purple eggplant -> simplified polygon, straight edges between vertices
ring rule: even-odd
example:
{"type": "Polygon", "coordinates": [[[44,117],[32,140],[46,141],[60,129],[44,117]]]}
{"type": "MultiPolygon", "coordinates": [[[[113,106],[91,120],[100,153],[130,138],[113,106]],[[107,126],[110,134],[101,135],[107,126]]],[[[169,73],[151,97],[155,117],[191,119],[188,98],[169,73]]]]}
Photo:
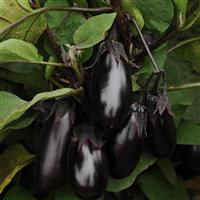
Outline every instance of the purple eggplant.
{"type": "Polygon", "coordinates": [[[95,134],[95,129],[87,126],[81,126],[77,127],[74,131],[74,136],[71,142],[68,154],[68,169],[70,182],[73,189],[76,194],[83,199],[96,199],[103,195],[107,185],[109,174],[109,170],[107,158],[102,150],[102,143],[97,140],[95,134]]]}
{"type": "Polygon", "coordinates": [[[122,60],[116,59],[115,55],[113,55],[113,52],[108,49],[98,58],[98,62],[94,66],[91,84],[90,96],[92,104],[92,110],[93,118],[103,126],[120,127],[124,123],[128,116],[128,112],[131,101],[131,80],[129,71],[127,65],[122,60]]]}
{"type": "Polygon", "coordinates": [[[176,146],[176,128],[173,121],[173,118],[167,107],[166,107],[162,113],[158,113],[160,112],[155,110],[149,109],[148,116],[147,130],[149,142],[152,152],[156,157],[161,158],[167,157],[171,155],[173,152],[176,146]]]}
{"type": "Polygon", "coordinates": [[[134,111],[127,122],[125,124],[122,129],[116,130],[112,130],[110,136],[108,148],[108,154],[110,169],[110,173],[111,177],[116,178],[122,178],[127,176],[133,171],[137,164],[139,160],[140,156],[142,152],[144,140],[143,127],[142,128],[140,124],[145,123],[145,120],[141,120],[143,117],[137,115],[144,115],[144,112],[136,112],[134,111]]]}
{"type": "Polygon", "coordinates": [[[36,158],[35,167],[35,176],[36,188],[41,191],[50,191],[55,189],[60,186],[64,179],[66,171],[67,165],[66,161],[68,146],[70,141],[71,131],[72,126],[74,125],[76,112],[75,111],[75,105],[73,102],[65,101],[56,102],[54,111],[44,128],[45,130],[40,142],[38,149],[38,154],[36,158]]]}

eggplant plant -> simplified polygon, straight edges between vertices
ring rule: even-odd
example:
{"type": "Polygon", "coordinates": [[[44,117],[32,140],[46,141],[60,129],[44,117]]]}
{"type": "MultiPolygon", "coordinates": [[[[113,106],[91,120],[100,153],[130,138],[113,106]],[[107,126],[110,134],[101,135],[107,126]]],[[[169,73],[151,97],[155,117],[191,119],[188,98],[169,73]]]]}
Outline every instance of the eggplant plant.
{"type": "Polygon", "coordinates": [[[177,199],[186,200],[194,198],[191,194],[196,194],[196,187],[200,170],[199,160],[200,130],[200,121],[199,114],[200,110],[199,91],[200,84],[199,53],[199,15],[200,5],[199,0],[187,1],[142,0],[138,1],[124,0],[23,0],[1,1],[0,22],[1,26],[0,33],[0,200],[12,200],[17,198],[21,200],[106,199],[117,199],[162,200],[177,199]]]}

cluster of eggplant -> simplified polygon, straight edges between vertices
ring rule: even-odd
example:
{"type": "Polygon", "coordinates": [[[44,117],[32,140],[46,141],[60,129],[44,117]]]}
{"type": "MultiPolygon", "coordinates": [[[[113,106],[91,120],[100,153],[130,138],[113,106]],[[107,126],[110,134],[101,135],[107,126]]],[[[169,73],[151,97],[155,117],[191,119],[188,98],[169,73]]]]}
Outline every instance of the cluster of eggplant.
{"type": "Polygon", "coordinates": [[[92,69],[91,77],[91,81],[88,88],[85,88],[90,106],[89,120],[80,120],[80,109],[77,102],[72,98],[56,100],[50,116],[44,128],[45,132],[42,136],[38,149],[38,153],[35,164],[35,180],[37,189],[41,191],[49,191],[54,190],[60,186],[67,179],[76,194],[82,199],[97,199],[105,192],[109,177],[118,179],[128,176],[134,169],[138,162],[144,146],[145,135],[155,156],[162,157],[169,156],[172,152],[176,143],[176,134],[173,120],[164,97],[165,95],[157,90],[146,91],[141,94],[136,102],[132,96],[132,87],[129,62],[124,52],[122,43],[110,41],[103,44],[92,69]]]}

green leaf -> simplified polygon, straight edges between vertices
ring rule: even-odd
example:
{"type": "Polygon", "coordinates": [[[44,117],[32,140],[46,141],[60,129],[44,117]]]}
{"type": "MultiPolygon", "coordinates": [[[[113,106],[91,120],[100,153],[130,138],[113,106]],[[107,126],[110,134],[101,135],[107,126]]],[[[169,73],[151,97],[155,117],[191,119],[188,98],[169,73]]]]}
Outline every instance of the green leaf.
{"type": "Polygon", "coordinates": [[[36,47],[30,43],[21,40],[15,39],[10,39],[0,43],[0,53],[1,51],[0,58],[0,63],[2,63],[14,61],[42,61],[42,56],[39,55],[36,47]]]}
{"type": "MultiPolygon", "coordinates": [[[[49,92],[45,92],[37,94],[30,102],[26,102],[22,104],[19,106],[12,106],[15,108],[8,114],[3,116],[0,121],[0,130],[2,130],[6,125],[22,116],[27,110],[35,104],[40,101],[42,101],[54,98],[62,97],[70,95],[72,95],[77,91],[70,88],[62,88],[64,89],[60,89],[53,91],[49,92]]],[[[2,107],[5,106],[4,110],[6,108],[5,104],[0,104],[1,108],[0,110],[4,108],[2,107]]],[[[13,100],[12,103],[14,103],[13,100]]],[[[1,103],[1,99],[0,101],[1,103]]]]}
{"type": "MultiPolygon", "coordinates": [[[[65,185],[65,186],[61,188],[57,191],[55,195],[55,199],[53,200],[79,200],[81,199],[77,197],[70,186],[69,185],[65,185]]],[[[101,198],[95,199],[98,200],[102,200],[104,199],[103,197],[101,198]]]]}
{"type": "Polygon", "coordinates": [[[83,63],[87,61],[91,56],[93,52],[93,48],[92,47],[85,49],[81,50],[81,52],[79,58],[80,62],[83,63]]]}
{"type": "Polygon", "coordinates": [[[197,124],[200,124],[200,115],[196,113],[200,113],[200,100],[199,102],[200,96],[200,89],[196,89],[198,88],[194,89],[193,89],[191,93],[192,98],[193,96],[193,101],[191,105],[188,108],[184,117],[184,119],[189,120],[187,121],[192,121],[197,124]]]}
{"type": "MultiPolygon", "coordinates": [[[[166,77],[168,86],[178,86],[192,83],[199,82],[200,78],[200,74],[196,73],[194,73],[193,68],[190,62],[187,61],[185,57],[185,52],[186,52],[190,53],[188,51],[187,45],[184,45],[179,48],[176,49],[168,54],[167,60],[165,66],[166,77]]],[[[187,108],[185,115],[183,118],[190,121],[194,121],[196,123],[200,123],[200,115],[196,114],[200,112],[200,100],[199,102],[200,93],[198,88],[189,89],[185,89],[181,91],[184,91],[181,98],[179,96],[176,101],[180,100],[178,104],[184,104],[188,101],[191,101],[191,105],[187,108]],[[185,100],[184,98],[185,95],[185,100]]]]}
{"type": "Polygon", "coordinates": [[[197,6],[196,4],[197,8],[195,11],[196,12],[191,13],[193,14],[187,18],[185,23],[181,30],[182,31],[188,30],[190,28],[200,19],[200,2],[197,6]]]}
{"type": "Polygon", "coordinates": [[[187,106],[192,104],[193,98],[188,92],[188,90],[178,90],[180,91],[176,90],[178,91],[170,91],[168,92],[168,96],[170,100],[171,105],[172,104],[176,104],[185,105],[187,106]]]}
{"type": "Polygon", "coordinates": [[[181,120],[182,119],[184,118],[186,111],[188,107],[188,106],[177,104],[176,103],[171,105],[171,109],[173,114],[173,118],[176,128],[177,128],[181,120]]]}
{"type": "Polygon", "coordinates": [[[3,200],[37,200],[32,196],[31,192],[28,191],[25,187],[19,186],[15,186],[11,188],[6,194],[3,200]]]}
{"type": "Polygon", "coordinates": [[[28,115],[24,115],[18,119],[14,121],[9,124],[2,130],[0,130],[0,142],[11,133],[12,133],[14,129],[15,130],[22,129],[27,127],[34,121],[37,116],[37,115],[38,114],[33,112],[28,115]]]}
{"type": "Polygon", "coordinates": [[[34,155],[29,154],[21,144],[16,144],[12,146],[9,146],[0,156],[0,193],[2,193],[3,189],[10,183],[12,179],[15,175],[18,172],[24,167],[33,161],[34,155]]]}
{"type": "Polygon", "coordinates": [[[179,27],[182,27],[185,21],[185,17],[186,13],[188,0],[173,0],[177,10],[177,16],[179,27]]]}
{"type": "Polygon", "coordinates": [[[199,57],[200,53],[200,41],[196,41],[191,43],[190,43],[186,45],[184,53],[184,56],[185,60],[189,62],[192,66],[193,70],[199,73],[200,73],[200,55],[199,57]]]}
{"type": "Polygon", "coordinates": [[[169,26],[170,25],[173,18],[174,13],[174,9],[173,4],[171,0],[164,0],[166,1],[160,0],[153,0],[149,1],[143,0],[135,0],[136,5],[137,7],[141,12],[144,19],[145,24],[145,28],[149,31],[153,31],[157,33],[161,33],[165,31],[169,26]]]}
{"type": "Polygon", "coordinates": [[[116,16],[116,13],[113,13],[109,14],[103,14],[92,17],[91,17],[82,24],[74,34],[73,38],[77,48],[82,49],[91,47],[103,40],[105,35],[105,32],[110,29],[116,16]]]}
{"type": "Polygon", "coordinates": [[[178,184],[178,186],[175,186],[169,183],[164,177],[160,171],[157,168],[153,170],[145,172],[145,173],[140,176],[138,182],[142,190],[145,194],[146,197],[150,200],[189,200],[188,194],[187,193],[181,185],[182,184],[178,184]]]}
{"type": "Polygon", "coordinates": [[[131,174],[127,177],[120,179],[114,179],[110,178],[109,181],[108,185],[106,190],[110,192],[118,192],[127,188],[131,186],[135,181],[138,175],[148,168],[149,166],[153,165],[156,161],[157,159],[152,155],[150,153],[144,152],[141,157],[139,161],[139,162],[136,167],[131,174]]]}
{"type": "Polygon", "coordinates": [[[46,28],[46,23],[45,16],[43,15],[37,15],[33,16],[17,26],[16,28],[12,29],[9,31],[7,31],[7,28],[12,25],[15,21],[24,16],[34,11],[30,6],[27,0],[11,0],[7,1],[2,1],[1,3],[0,16],[0,24],[1,28],[0,35],[0,40],[5,40],[11,38],[21,39],[36,44],[39,37],[44,31],[46,28]]]}
{"type": "Polygon", "coordinates": [[[187,8],[187,4],[188,0],[173,0],[178,10],[182,12],[183,13],[185,13],[187,8]]]}
{"type": "Polygon", "coordinates": [[[55,199],[56,200],[67,200],[65,199],[70,200],[80,200],[80,198],[79,198],[73,193],[72,188],[71,188],[68,186],[64,186],[64,187],[58,190],[58,192],[56,192],[55,199]]]}
{"type": "Polygon", "coordinates": [[[0,76],[2,79],[10,81],[14,83],[19,83],[30,86],[35,89],[37,90],[40,89],[40,91],[45,89],[46,85],[47,85],[47,81],[45,80],[44,73],[45,68],[39,65],[34,64],[18,63],[7,63],[5,64],[1,64],[0,67],[0,76]],[[23,74],[23,70],[24,68],[24,72],[23,74]]]}
{"type": "Polygon", "coordinates": [[[4,91],[0,91],[0,121],[1,121],[5,118],[9,116],[11,113],[12,115],[13,110],[15,110],[26,102],[15,95],[4,91]]]}
{"type": "Polygon", "coordinates": [[[166,159],[159,159],[157,162],[157,164],[165,177],[172,185],[177,186],[178,183],[176,174],[172,161],[168,158],[166,159]]]}
{"type": "MultiPolygon", "coordinates": [[[[164,45],[160,47],[152,52],[154,58],[157,64],[160,68],[161,69],[163,68],[167,58],[167,46],[165,43],[164,45]]],[[[138,71],[137,74],[144,74],[145,76],[149,76],[154,70],[153,64],[152,63],[149,57],[150,56],[146,56],[142,67],[141,70],[138,71]]]]}
{"type": "MultiPolygon", "coordinates": [[[[47,21],[48,25],[56,34],[56,36],[62,44],[68,44],[72,45],[73,43],[73,35],[74,33],[78,28],[85,20],[84,16],[80,13],[70,12],[63,12],[57,11],[55,12],[51,12],[47,13],[47,21]]],[[[58,1],[52,0],[48,0],[45,4],[45,6],[56,5],[61,5],[59,4],[67,5],[69,5],[68,4],[67,0],[56,0],[58,1]]]]}
{"type": "Polygon", "coordinates": [[[123,10],[129,14],[129,15],[135,19],[137,23],[141,30],[144,26],[144,20],[142,15],[140,11],[136,6],[135,2],[133,1],[128,0],[124,0],[120,3],[122,3],[123,10]]]}
{"type": "Polygon", "coordinates": [[[179,126],[177,132],[177,144],[181,144],[194,145],[199,145],[200,143],[200,126],[192,122],[184,121],[182,121],[179,126]]]}

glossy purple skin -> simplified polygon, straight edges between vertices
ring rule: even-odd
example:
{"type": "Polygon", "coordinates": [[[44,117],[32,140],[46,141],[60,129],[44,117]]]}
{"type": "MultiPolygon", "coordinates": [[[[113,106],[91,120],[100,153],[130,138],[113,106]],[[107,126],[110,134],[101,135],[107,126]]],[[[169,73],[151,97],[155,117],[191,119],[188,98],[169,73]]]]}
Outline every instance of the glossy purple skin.
{"type": "Polygon", "coordinates": [[[46,127],[47,129],[44,134],[39,146],[38,150],[39,150],[38,154],[36,158],[35,174],[36,180],[36,188],[41,191],[50,191],[58,188],[63,181],[65,176],[62,174],[66,173],[67,164],[66,162],[67,152],[71,134],[71,128],[74,124],[75,116],[74,105],[70,105],[66,102],[59,102],[56,106],[55,110],[51,118],[47,123],[46,127]]]}
{"type": "Polygon", "coordinates": [[[166,108],[162,114],[161,117],[157,111],[153,116],[149,114],[147,127],[148,139],[149,139],[151,148],[154,155],[159,158],[162,158],[170,156],[173,152],[176,146],[176,129],[174,124],[173,119],[171,115],[166,108]]]}
{"type": "Polygon", "coordinates": [[[93,118],[97,121],[103,126],[120,127],[125,121],[128,116],[128,112],[131,101],[131,80],[129,71],[127,66],[122,62],[118,62],[112,54],[107,51],[101,55],[98,63],[94,66],[92,79],[91,83],[90,96],[92,102],[93,118]]]}
{"type": "Polygon", "coordinates": [[[87,199],[87,200],[100,198],[99,197],[104,194],[108,181],[109,173],[108,162],[106,157],[102,151],[100,147],[98,147],[91,142],[91,140],[86,138],[84,142],[80,143],[78,142],[80,141],[72,141],[69,151],[68,158],[69,177],[70,179],[71,185],[75,193],[82,199],[87,199]]]}
{"type": "Polygon", "coordinates": [[[139,128],[135,117],[135,113],[132,113],[131,117],[121,130],[113,130],[110,135],[110,139],[108,147],[108,154],[110,169],[110,174],[112,178],[122,178],[127,176],[133,171],[136,166],[138,162],[143,149],[144,137],[139,128]]]}

